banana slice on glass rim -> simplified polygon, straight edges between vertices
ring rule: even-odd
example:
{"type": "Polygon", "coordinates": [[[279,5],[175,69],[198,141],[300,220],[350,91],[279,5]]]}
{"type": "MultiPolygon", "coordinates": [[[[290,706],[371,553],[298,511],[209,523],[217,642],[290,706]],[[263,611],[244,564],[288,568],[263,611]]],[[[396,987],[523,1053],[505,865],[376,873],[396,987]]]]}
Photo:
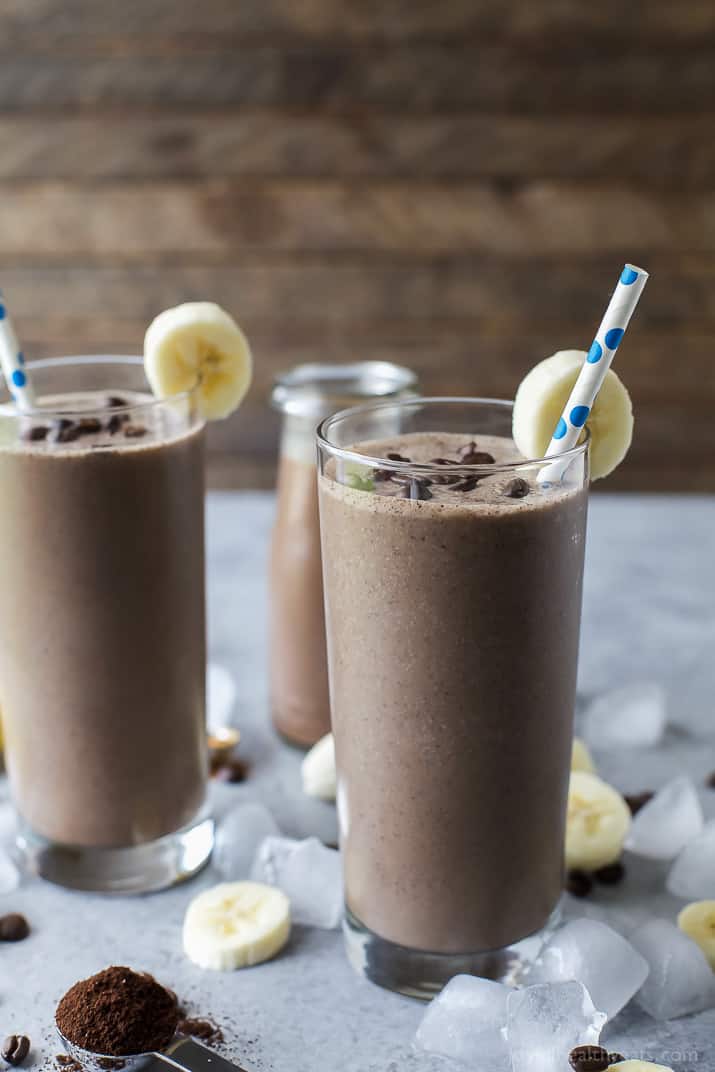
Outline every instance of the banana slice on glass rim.
{"type": "MultiPolygon", "coordinates": [[[[556,353],[537,364],[525,377],[518,387],[514,403],[512,432],[515,445],[526,459],[536,459],[544,456],[572,389],[587,358],[586,351],[564,350],[556,353]]],[[[631,400],[627,390],[613,369],[609,369],[585,421],[591,437],[590,450],[590,478],[595,480],[606,476],[618,466],[628,452],[632,439],[634,421],[631,400]]]]}
{"type": "Polygon", "coordinates": [[[235,320],[217,304],[210,302],[190,302],[165,310],[153,320],[146,332],[144,346],[144,360],[147,379],[156,397],[163,398],[194,390],[199,412],[205,420],[218,420],[228,416],[238,408],[250,385],[252,376],[252,356],[248,342],[235,320]]]}

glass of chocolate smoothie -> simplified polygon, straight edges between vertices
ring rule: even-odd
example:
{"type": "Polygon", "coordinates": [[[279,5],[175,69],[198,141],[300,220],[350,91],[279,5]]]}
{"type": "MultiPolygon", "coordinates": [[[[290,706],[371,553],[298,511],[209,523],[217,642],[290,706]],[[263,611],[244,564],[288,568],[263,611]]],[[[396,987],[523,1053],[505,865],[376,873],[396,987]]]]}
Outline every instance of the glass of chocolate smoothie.
{"type": "Polygon", "coordinates": [[[416,393],[416,376],[410,370],[387,362],[369,361],[343,365],[315,363],[298,366],[276,379],[271,404],[283,414],[278,482],[278,505],[271,545],[270,572],[271,611],[270,654],[270,685],[272,716],[277,730],[291,742],[307,748],[331,730],[318,515],[315,432],[318,421],[340,409],[371,399],[395,399],[416,393]]]}
{"type": "Polygon", "coordinates": [[[140,358],[84,357],[40,361],[27,366],[39,401],[31,415],[16,415],[7,395],[0,395],[0,704],[6,736],[6,763],[20,822],[19,845],[30,866],[48,879],[75,888],[112,892],[141,892],[165,887],[195,872],[209,859],[214,829],[206,810],[204,531],[204,435],[190,393],[161,401],[150,395],[140,358]]]}
{"type": "Polygon", "coordinates": [[[354,408],[325,420],[318,431],[320,466],[319,492],[332,715],[338,767],[338,809],[346,895],[346,939],[350,959],[370,980],[424,998],[460,971],[505,981],[516,979],[557,918],[561,893],[566,800],[572,738],[587,503],[588,457],[586,441],[563,455],[563,477],[555,487],[540,482],[545,462],[521,458],[511,438],[511,403],[476,399],[419,399],[354,408]]]}

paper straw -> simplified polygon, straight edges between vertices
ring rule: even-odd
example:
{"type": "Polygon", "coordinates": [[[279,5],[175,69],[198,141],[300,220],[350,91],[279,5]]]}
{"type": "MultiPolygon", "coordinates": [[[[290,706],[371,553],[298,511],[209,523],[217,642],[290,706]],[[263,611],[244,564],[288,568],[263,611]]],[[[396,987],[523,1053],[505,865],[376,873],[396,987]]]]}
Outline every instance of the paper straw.
{"type": "Polygon", "coordinates": [[[11,395],[18,410],[22,412],[27,412],[35,408],[35,395],[25,367],[25,360],[9,315],[2,292],[0,290],[0,363],[11,395]]]}
{"type": "MultiPolygon", "coordinates": [[[[648,278],[648,272],[636,266],[626,263],[622,272],[587,356],[557,424],[545,456],[557,456],[570,449],[577,444],[594,402],[631,318],[648,278]]],[[[540,482],[554,481],[563,475],[563,466],[553,465],[542,470],[539,477],[540,482]]]]}

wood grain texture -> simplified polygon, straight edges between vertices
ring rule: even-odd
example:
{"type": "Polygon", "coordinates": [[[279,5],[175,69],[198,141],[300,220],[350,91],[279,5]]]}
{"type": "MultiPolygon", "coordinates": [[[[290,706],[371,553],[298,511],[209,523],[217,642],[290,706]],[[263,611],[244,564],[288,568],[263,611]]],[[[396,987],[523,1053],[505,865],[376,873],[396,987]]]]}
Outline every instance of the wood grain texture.
{"type": "Polygon", "coordinates": [[[273,375],[297,361],[379,357],[400,361],[417,369],[426,391],[510,395],[530,365],[559,347],[587,347],[622,261],[635,260],[651,271],[651,280],[617,362],[637,407],[637,434],[631,453],[607,487],[715,491],[715,136],[715,6],[712,1],[608,0],[586,5],[579,0],[361,0],[123,0],[3,0],[0,17],[0,279],[29,355],[140,350],[145,325],[158,310],[184,300],[213,298],[236,313],[248,331],[257,357],[255,386],[237,418],[211,428],[212,476],[221,486],[272,481],[278,422],[265,403],[273,375]]]}

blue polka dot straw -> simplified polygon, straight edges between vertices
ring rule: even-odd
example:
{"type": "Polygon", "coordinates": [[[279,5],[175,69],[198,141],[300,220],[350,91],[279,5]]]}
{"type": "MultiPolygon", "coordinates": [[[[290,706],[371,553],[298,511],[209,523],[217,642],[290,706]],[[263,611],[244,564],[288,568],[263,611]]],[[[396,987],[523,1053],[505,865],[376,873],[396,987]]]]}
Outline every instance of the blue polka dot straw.
{"type": "MultiPolygon", "coordinates": [[[[648,279],[648,272],[630,264],[625,264],[612,296],[578,377],[555,428],[545,456],[550,457],[559,455],[575,446],[618,347],[648,279]]],[[[563,474],[561,466],[551,465],[542,470],[539,479],[543,482],[559,480],[563,474]]]]}
{"type": "Polygon", "coordinates": [[[32,410],[35,405],[35,396],[25,364],[25,358],[20,348],[7,308],[4,296],[0,293],[0,364],[10,393],[17,408],[24,412],[32,410]]]}

